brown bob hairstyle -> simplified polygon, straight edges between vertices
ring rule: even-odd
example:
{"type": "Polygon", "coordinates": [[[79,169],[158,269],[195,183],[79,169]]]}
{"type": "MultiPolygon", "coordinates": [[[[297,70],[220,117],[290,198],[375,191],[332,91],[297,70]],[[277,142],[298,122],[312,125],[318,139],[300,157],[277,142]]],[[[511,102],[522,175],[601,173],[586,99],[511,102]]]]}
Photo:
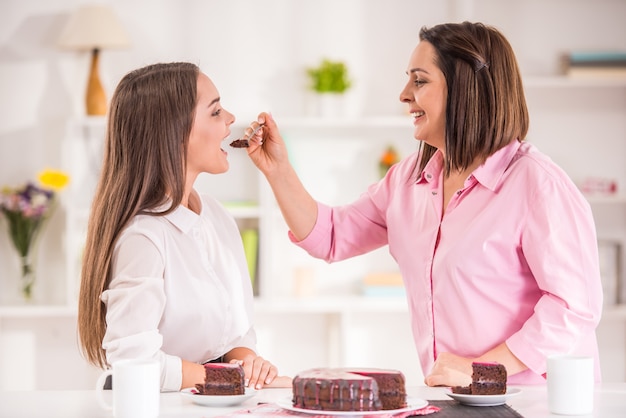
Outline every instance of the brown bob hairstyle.
{"type": "MultiPolygon", "coordinates": [[[[445,140],[445,176],[452,171],[464,170],[477,160],[484,162],[489,156],[515,140],[523,141],[528,131],[529,117],[520,73],[513,49],[505,37],[496,29],[481,23],[464,22],[440,24],[430,28],[424,27],[420,30],[420,41],[429,42],[434,48],[436,56],[436,64],[443,73],[446,81],[447,89],[445,140]]],[[[437,149],[422,142],[422,157],[419,162],[418,173],[419,175],[437,149]]]]}

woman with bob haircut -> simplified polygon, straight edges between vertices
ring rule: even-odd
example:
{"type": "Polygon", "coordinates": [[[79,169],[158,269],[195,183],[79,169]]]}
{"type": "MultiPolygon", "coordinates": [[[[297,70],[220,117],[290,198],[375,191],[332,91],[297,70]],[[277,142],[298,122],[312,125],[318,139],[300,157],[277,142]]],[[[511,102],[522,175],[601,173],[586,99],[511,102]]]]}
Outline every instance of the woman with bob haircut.
{"type": "Polygon", "coordinates": [[[274,365],[256,354],[256,336],[252,324],[252,288],[239,231],[233,218],[216,199],[193,190],[193,184],[200,173],[221,174],[229,169],[227,154],[220,145],[228,136],[235,117],[221,106],[219,93],[212,81],[195,64],[180,62],[154,64],[132,71],[122,78],[113,95],[108,117],[103,164],[91,211],[83,259],[78,311],[78,330],[83,354],[90,363],[105,368],[122,359],[143,358],[157,359],[161,366],[161,391],[176,391],[205,381],[205,362],[239,362],[244,369],[247,385],[255,388],[290,385],[290,379],[278,376],[274,365]]]}
{"type": "Polygon", "coordinates": [[[601,317],[602,296],[595,227],[589,204],[563,170],[526,140],[529,118],[520,74],[512,46],[498,30],[485,24],[465,22],[442,24],[420,30],[420,40],[410,57],[407,72],[408,80],[399,97],[412,115],[415,139],[421,142],[418,150],[392,167],[384,178],[371,186],[353,203],[333,208],[314,200],[303,187],[288,159],[286,148],[273,116],[262,112],[246,131],[265,124],[254,138],[247,153],[268,180],[290,230],[290,239],[313,256],[331,263],[363,254],[386,245],[399,267],[405,285],[413,336],[427,385],[466,386],[471,382],[472,362],[499,362],[507,368],[509,384],[545,384],[546,357],[560,352],[594,357],[597,381],[601,379],[595,330],[601,317]]]}

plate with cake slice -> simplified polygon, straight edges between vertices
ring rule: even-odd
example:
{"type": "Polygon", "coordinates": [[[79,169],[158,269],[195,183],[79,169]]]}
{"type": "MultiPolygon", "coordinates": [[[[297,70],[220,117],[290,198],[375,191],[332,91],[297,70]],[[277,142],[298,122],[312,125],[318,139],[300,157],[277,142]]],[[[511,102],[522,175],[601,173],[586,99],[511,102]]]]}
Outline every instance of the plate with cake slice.
{"type": "Polygon", "coordinates": [[[472,370],[471,383],[467,386],[453,386],[447,390],[447,395],[452,398],[463,404],[471,406],[495,406],[504,404],[512,396],[516,395],[522,391],[518,389],[507,388],[507,371],[504,365],[496,362],[472,362],[472,370]]]}
{"type": "Polygon", "coordinates": [[[465,405],[474,406],[496,406],[505,404],[510,398],[521,393],[521,389],[508,387],[505,394],[487,395],[477,395],[457,393],[452,392],[449,388],[446,392],[447,395],[452,398],[465,405]]]}
{"type": "Polygon", "coordinates": [[[245,393],[241,395],[206,395],[200,394],[196,388],[186,388],[181,391],[182,396],[190,400],[194,403],[202,406],[223,407],[238,405],[256,395],[256,391],[251,388],[245,388],[245,393]]]}
{"type": "Polygon", "coordinates": [[[291,396],[282,399],[276,402],[277,405],[282,408],[289,411],[314,415],[333,416],[346,416],[359,417],[365,415],[369,416],[384,415],[393,415],[399,413],[413,411],[426,407],[428,403],[426,400],[418,398],[408,397],[406,399],[406,407],[397,409],[380,410],[370,411],[346,411],[324,410],[317,410],[300,408],[293,405],[293,401],[291,396]]]}

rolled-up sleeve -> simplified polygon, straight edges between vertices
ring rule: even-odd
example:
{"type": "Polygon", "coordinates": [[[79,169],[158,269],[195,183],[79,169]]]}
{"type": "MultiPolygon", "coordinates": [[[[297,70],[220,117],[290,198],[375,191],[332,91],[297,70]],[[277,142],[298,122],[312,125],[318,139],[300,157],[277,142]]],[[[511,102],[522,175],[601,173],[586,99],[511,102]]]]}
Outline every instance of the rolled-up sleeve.
{"type": "Polygon", "coordinates": [[[538,375],[546,372],[546,357],[551,354],[560,353],[592,354],[597,351],[594,333],[601,317],[602,305],[602,293],[596,236],[593,218],[589,204],[577,190],[573,190],[570,184],[557,181],[547,181],[530,203],[531,207],[525,230],[522,235],[522,247],[525,258],[542,294],[535,306],[533,315],[526,321],[520,331],[512,335],[506,342],[511,351],[538,375]]]}
{"type": "Polygon", "coordinates": [[[289,239],[294,243],[304,249],[312,256],[330,262],[338,261],[366,253],[387,244],[387,231],[383,220],[368,194],[364,194],[356,201],[349,205],[337,207],[331,207],[318,202],[318,216],[313,229],[303,240],[297,241],[294,235],[289,231],[289,239]]]}

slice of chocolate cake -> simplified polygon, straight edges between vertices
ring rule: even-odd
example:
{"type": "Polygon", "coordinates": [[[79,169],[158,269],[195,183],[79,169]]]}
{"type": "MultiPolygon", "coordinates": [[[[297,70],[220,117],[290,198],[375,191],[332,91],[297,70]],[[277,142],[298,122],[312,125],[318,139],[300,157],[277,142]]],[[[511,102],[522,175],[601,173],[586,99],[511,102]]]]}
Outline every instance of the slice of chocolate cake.
{"type": "Polygon", "coordinates": [[[482,395],[496,395],[505,394],[507,389],[506,383],[507,381],[507,372],[505,367],[501,364],[493,362],[489,363],[483,362],[475,362],[471,364],[473,369],[472,378],[472,383],[466,387],[456,386],[451,388],[453,393],[461,394],[482,395]]]}
{"type": "Polygon", "coordinates": [[[245,393],[244,378],[244,371],[241,365],[228,363],[204,363],[205,371],[205,382],[202,384],[196,384],[195,386],[199,393],[203,395],[241,395],[245,393]]]}
{"type": "Polygon", "coordinates": [[[451,387],[451,391],[454,393],[459,394],[464,394],[471,395],[471,385],[469,386],[455,386],[451,387]]]}
{"type": "Polygon", "coordinates": [[[473,370],[471,389],[473,395],[492,395],[505,394],[506,392],[507,372],[504,366],[498,363],[480,363],[476,362],[472,364],[473,370]]]}

